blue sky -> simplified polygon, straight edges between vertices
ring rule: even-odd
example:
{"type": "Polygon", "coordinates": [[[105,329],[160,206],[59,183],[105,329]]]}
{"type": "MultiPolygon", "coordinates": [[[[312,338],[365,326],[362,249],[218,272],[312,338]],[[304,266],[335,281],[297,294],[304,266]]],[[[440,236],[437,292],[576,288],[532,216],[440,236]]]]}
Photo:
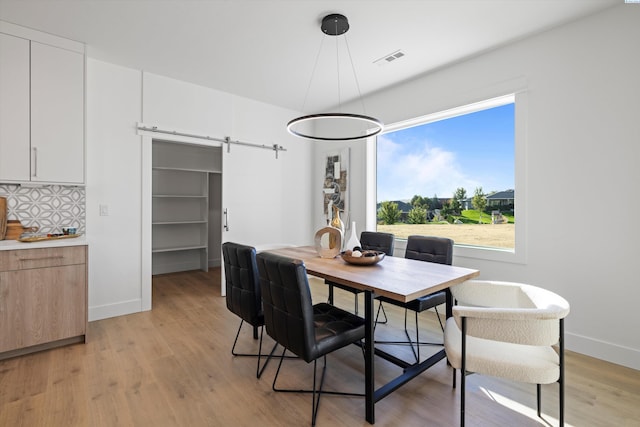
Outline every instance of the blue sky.
{"type": "Polygon", "coordinates": [[[436,194],[440,197],[451,197],[456,188],[461,187],[466,188],[468,197],[473,195],[475,188],[481,186],[484,192],[514,189],[514,103],[389,133],[379,136],[377,140],[378,151],[377,168],[377,196],[378,202],[389,200],[405,200],[417,195],[432,197],[436,194]]]}

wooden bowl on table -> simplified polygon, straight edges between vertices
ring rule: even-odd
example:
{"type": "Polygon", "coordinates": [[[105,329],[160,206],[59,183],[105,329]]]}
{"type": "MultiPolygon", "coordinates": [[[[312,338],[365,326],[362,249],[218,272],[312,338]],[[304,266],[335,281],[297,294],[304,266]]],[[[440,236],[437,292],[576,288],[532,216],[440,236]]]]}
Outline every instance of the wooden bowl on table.
{"type": "Polygon", "coordinates": [[[374,265],[383,260],[385,256],[385,252],[370,250],[364,250],[360,251],[345,251],[341,253],[341,256],[344,261],[350,264],[357,265],[374,265]],[[354,256],[351,254],[360,252],[361,256],[354,256]]]}

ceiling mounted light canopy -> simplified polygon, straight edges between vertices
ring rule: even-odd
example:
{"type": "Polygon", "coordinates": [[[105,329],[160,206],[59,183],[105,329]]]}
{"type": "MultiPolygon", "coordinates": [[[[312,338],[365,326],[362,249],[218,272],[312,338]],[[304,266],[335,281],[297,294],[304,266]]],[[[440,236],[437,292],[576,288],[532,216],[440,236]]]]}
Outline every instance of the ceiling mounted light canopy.
{"type": "MultiPolygon", "coordinates": [[[[383,123],[377,119],[364,114],[347,113],[341,112],[341,102],[339,64],[336,40],[336,55],[338,74],[338,106],[339,112],[333,112],[304,115],[288,122],[287,129],[293,135],[304,138],[323,141],[347,141],[367,138],[376,135],[382,131],[383,123]]],[[[345,34],[349,29],[348,19],[342,14],[329,14],[322,19],[321,31],[328,36],[340,36],[345,34]]],[[[344,40],[356,85],[359,99],[364,112],[364,105],[348,44],[345,35],[344,40]]],[[[311,85],[310,81],[306,94],[302,110],[303,112],[311,85]]],[[[318,61],[317,58],[311,78],[313,80],[318,61]]]]}

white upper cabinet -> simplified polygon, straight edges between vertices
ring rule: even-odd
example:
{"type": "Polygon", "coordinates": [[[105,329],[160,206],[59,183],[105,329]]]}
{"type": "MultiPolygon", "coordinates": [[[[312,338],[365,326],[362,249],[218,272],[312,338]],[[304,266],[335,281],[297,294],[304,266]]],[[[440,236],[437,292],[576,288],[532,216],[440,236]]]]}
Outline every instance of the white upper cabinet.
{"type": "Polygon", "coordinates": [[[30,105],[29,92],[30,81],[29,74],[30,65],[29,50],[29,40],[0,33],[0,180],[11,180],[30,181],[30,105]]]}
{"type": "Polygon", "coordinates": [[[82,54],[32,41],[31,46],[31,181],[69,183],[84,183],[84,59],[82,54]]]}
{"type": "Polygon", "coordinates": [[[0,182],[32,182],[66,184],[83,184],[85,155],[84,132],[84,48],[82,44],[9,24],[0,21],[0,124],[0,182]]]}

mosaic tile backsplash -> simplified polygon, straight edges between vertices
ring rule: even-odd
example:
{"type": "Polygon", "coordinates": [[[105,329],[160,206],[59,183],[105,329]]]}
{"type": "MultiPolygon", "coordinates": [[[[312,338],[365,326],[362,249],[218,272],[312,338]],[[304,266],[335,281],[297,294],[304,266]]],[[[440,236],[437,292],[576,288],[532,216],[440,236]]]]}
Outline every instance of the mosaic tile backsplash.
{"type": "Polygon", "coordinates": [[[0,184],[0,197],[6,197],[8,208],[8,220],[20,220],[22,225],[26,227],[38,225],[40,233],[61,233],[61,227],[76,227],[79,234],[85,234],[85,187],[51,185],[35,187],[24,187],[12,184],[0,184]]]}

